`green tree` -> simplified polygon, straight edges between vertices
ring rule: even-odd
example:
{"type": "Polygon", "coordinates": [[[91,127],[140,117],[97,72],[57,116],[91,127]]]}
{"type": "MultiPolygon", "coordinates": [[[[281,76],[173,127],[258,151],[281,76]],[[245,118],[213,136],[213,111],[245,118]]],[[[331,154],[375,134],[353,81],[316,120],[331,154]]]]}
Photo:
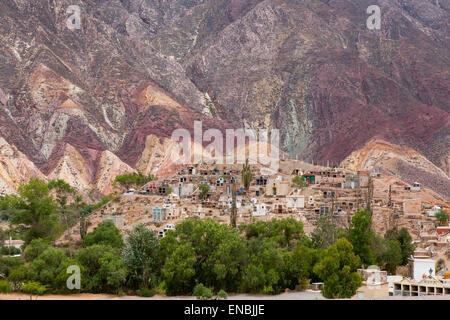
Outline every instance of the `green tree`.
{"type": "Polygon", "coordinates": [[[292,181],[296,186],[301,187],[306,187],[307,185],[307,184],[301,177],[297,175],[298,176],[295,176],[292,180],[292,181]]]}
{"type": "Polygon", "coordinates": [[[394,228],[387,231],[385,235],[385,238],[387,241],[392,240],[398,240],[401,246],[402,252],[402,261],[401,265],[405,265],[408,264],[408,261],[410,257],[414,254],[415,249],[415,245],[412,240],[412,238],[407,229],[403,228],[399,230],[395,227],[394,228]]]}
{"type": "Polygon", "coordinates": [[[3,230],[0,227],[0,246],[1,248],[4,244],[6,237],[6,236],[3,230]]]}
{"type": "Polygon", "coordinates": [[[10,212],[11,216],[10,220],[13,225],[22,224],[30,226],[30,228],[25,235],[25,242],[29,243],[32,239],[39,238],[55,239],[60,230],[57,222],[57,218],[54,213],[56,212],[57,206],[52,195],[51,196],[49,186],[43,181],[35,178],[31,178],[29,183],[25,185],[20,185],[18,189],[18,195],[6,195],[1,204],[2,209],[10,212]]]}
{"type": "Polygon", "coordinates": [[[329,247],[335,243],[339,238],[339,234],[341,230],[336,224],[333,220],[332,214],[326,214],[328,215],[323,215],[314,223],[315,227],[311,235],[312,246],[317,249],[325,249],[329,247]]]}
{"type": "Polygon", "coordinates": [[[159,241],[152,230],[146,228],[144,224],[139,224],[130,231],[125,241],[125,246],[123,252],[123,258],[128,270],[128,283],[134,288],[142,287],[147,288],[152,285],[156,285],[160,274],[162,262],[160,252],[159,241]]]}
{"type": "Polygon", "coordinates": [[[445,210],[441,209],[435,213],[435,218],[439,221],[441,225],[447,225],[449,219],[448,214],[445,210]]]}
{"type": "Polygon", "coordinates": [[[117,293],[122,288],[126,281],[127,274],[127,270],[122,259],[121,259],[119,250],[106,245],[95,244],[80,250],[76,253],[76,258],[79,264],[83,267],[82,272],[82,289],[87,292],[104,293],[117,293]]]}
{"type": "Polygon", "coordinates": [[[209,193],[210,187],[208,184],[200,184],[199,187],[200,192],[199,194],[199,198],[201,199],[205,199],[208,193],[209,193]]]}
{"type": "Polygon", "coordinates": [[[24,253],[24,255],[25,261],[30,262],[37,258],[40,254],[50,247],[50,245],[48,242],[41,239],[35,239],[30,242],[30,244],[25,248],[24,253]]]}
{"type": "Polygon", "coordinates": [[[56,249],[52,247],[49,247],[37,256],[29,265],[27,269],[27,279],[32,281],[39,282],[45,285],[50,289],[52,289],[58,292],[67,290],[66,283],[68,277],[70,276],[67,272],[67,268],[71,265],[76,265],[75,261],[70,258],[60,249],[56,249]]]}
{"type": "Polygon", "coordinates": [[[181,243],[175,247],[173,252],[166,259],[162,271],[162,276],[165,284],[167,295],[190,294],[195,283],[194,281],[195,271],[194,267],[197,260],[195,255],[195,251],[190,243],[181,243]]]}
{"type": "Polygon", "coordinates": [[[18,257],[2,257],[4,258],[0,258],[0,272],[4,277],[8,277],[8,276],[12,270],[19,267],[24,265],[24,262],[18,257]]]}
{"type": "Polygon", "coordinates": [[[280,292],[281,284],[283,282],[283,271],[285,268],[285,261],[283,258],[282,250],[279,249],[274,241],[253,238],[248,241],[249,253],[248,264],[244,264],[241,290],[244,292],[256,293],[273,294],[280,292]]]}
{"type": "Polygon", "coordinates": [[[356,294],[356,290],[362,285],[362,276],[355,272],[360,264],[360,260],[358,256],[355,255],[352,244],[346,239],[342,238],[329,248],[322,251],[318,262],[314,267],[314,272],[324,281],[324,287],[322,291],[323,296],[330,299],[339,298],[350,298],[356,294]]]}
{"type": "Polygon", "coordinates": [[[303,223],[292,218],[282,219],[276,219],[274,218],[270,221],[257,221],[257,222],[242,226],[241,229],[246,235],[247,239],[254,238],[265,239],[273,241],[281,247],[290,247],[295,243],[302,240],[304,236],[303,223]]]}
{"type": "Polygon", "coordinates": [[[317,262],[319,257],[319,252],[313,248],[309,248],[303,245],[299,245],[295,247],[292,253],[292,263],[289,271],[293,274],[290,278],[294,279],[296,285],[300,284],[304,280],[310,280],[316,277],[313,271],[314,266],[317,262]]]}
{"type": "Polygon", "coordinates": [[[384,264],[385,269],[391,274],[395,274],[397,266],[401,265],[402,261],[402,252],[400,242],[397,240],[389,240],[386,245],[386,250],[383,256],[384,264]]]}
{"type": "Polygon", "coordinates": [[[112,186],[116,186],[117,184],[118,183],[127,189],[128,189],[133,186],[138,187],[142,186],[151,181],[157,180],[157,177],[151,174],[146,176],[139,172],[140,173],[133,173],[120,175],[116,176],[112,186]]]}
{"type": "Polygon", "coordinates": [[[382,266],[384,265],[384,255],[386,251],[386,241],[382,236],[378,234],[374,234],[372,239],[371,248],[374,254],[375,261],[377,265],[382,266]]]}
{"type": "Polygon", "coordinates": [[[107,220],[94,229],[94,231],[86,235],[83,240],[83,247],[87,247],[95,244],[99,244],[108,245],[114,248],[119,248],[119,249],[123,247],[123,240],[119,229],[115,226],[113,222],[109,220],[107,220]]]}
{"type": "Polygon", "coordinates": [[[359,210],[352,219],[352,221],[349,230],[349,239],[353,246],[355,252],[361,259],[363,264],[368,265],[372,265],[375,261],[375,255],[371,246],[374,236],[374,232],[371,228],[371,213],[365,210],[359,210]]]}
{"type": "Polygon", "coordinates": [[[250,166],[248,162],[248,159],[246,159],[246,163],[244,165],[243,163],[242,176],[242,182],[246,191],[248,192],[251,184],[252,178],[252,174],[250,166]]]}
{"type": "MultiPolygon", "coordinates": [[[[161,241],[161,248],[163,259],[166,263],[163,269],[166,269],[167,263],[167,258],[171,261],[178,261],[178,257],[173,257],[173,253],[179,247],[188,244],[194,251],[195,262],[193,266],[194,267],[196,279],[207,286],[217,290],[222,289],[230,291],[234,291],[239,287],[241,276],[240,271],[240,267],[246,259],[245,244],[245,239],[234,229],[227,225],[218,223],[217,221],[211,219],[203,220],[190,218],[186,220],[182,223],[177,225],[175,232],[169,232],[161,241]]],[[[190,287],[188,292],[192,292],[193,287],[190,287]]],[[[186,260],[192,257],[187,255],[186,260]]]]}

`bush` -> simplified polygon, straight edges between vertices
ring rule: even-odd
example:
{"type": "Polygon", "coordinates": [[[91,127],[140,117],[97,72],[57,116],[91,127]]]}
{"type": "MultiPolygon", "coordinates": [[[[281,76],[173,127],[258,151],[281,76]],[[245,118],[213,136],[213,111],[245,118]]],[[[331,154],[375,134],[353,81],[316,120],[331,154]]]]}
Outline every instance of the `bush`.
{"type": "Polygon", "coordinates": [[[105,221],[96,228],[93,232],[89,233],[84,237],[83,242],[83,247],[88,247],[94,245],[103,245],[110,246],[114,248],[119,248],[119,249],[123,247],[123,240],[119,230],[112,221],[105,221]]]}
{"type": "Polygon", "coordinates": [[[11,288],[8,282],[6,281],[0,281],[0,293],[9,293],[11,292],[11,288]]]}
{"type": "Polygon", "coordinates": [[[7,277],[12,269],[23,265],[24,263],[20,258],[20,257],[15,258],[13,257],[6,257],[4,258],[0,258],[0,274],[2,274],[6,277],[7,277]]]}
{"type": "Polygon", "coordinates": [[[155,291],[153,289],[143,288],[137,291],[137,295],[141,297],[151,297],[155,295],[155,291]]]}
{"type": "Polygon", "coordinates": [[[82,289],[88,292],[101,293],[116,293],[120,291],[125,282],[127,274],[127,270],[121,257],[119,250],[109,246],[99,245],[93,245],[78,251],[76,255],[77,262],[82,266],[82,289]]]}
{"type": "Polygon", "coordinates": [[[213,295],[212,292],[212,290],[206,287],[202,284],[199,284],[194,287],[193,294],[197,299],[211,299],[213,295]]]}
{"type": "Polygon", "coordinates": [[[38,282],[31,281],[26,283],[21,287],[21,289],[20,290],[25,293],[32,295],[43,295],[47,290],[46,286],[38,282]]]}
{"type": "Polygon", "coordinates": [[[22,266],[16,267],[11,270],[8,277],[9,282],[12,284],[13,290],[17,290],[19,288],[23,281],[27,280],[27,272],[28,272],[27,268],[23,265],[22,266]]]}
{"type": "Polygon", "coordinates": [[[21,250],[19,248],[13,247],[4,246],[0,248],[0,254],[3,255],[16,255],[21,254],[21,250]]]}
{"type": "Polygon", "coordinates": [[[35,239],[31,241],[31,242],[25,249],[24,255],[25,261],[30,262],[37,258],[43,252],[51,246],[45,241],[41,239],[35,239]]]}
{"type": "Polygon", "coordinates": [[[228,295],[227,294],[224,290],[220,290],[217,295],[217,298],[220,299],[224,299],[224,300],[228,299],[228,295]]]}

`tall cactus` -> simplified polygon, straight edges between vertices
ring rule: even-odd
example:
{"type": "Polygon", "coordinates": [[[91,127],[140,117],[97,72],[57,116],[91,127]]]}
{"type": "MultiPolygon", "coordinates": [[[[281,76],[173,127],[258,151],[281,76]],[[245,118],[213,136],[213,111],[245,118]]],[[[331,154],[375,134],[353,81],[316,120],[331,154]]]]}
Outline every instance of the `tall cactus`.
{"type": "Polygon", "coordinates": [[[246,159],[246,163],[243,165],[242,176],[242,182],[244,185],[245,190],[248,192],[249,190],[252,178],[252,175],[250,166],[248,163],[248,159],[246,159]]]}

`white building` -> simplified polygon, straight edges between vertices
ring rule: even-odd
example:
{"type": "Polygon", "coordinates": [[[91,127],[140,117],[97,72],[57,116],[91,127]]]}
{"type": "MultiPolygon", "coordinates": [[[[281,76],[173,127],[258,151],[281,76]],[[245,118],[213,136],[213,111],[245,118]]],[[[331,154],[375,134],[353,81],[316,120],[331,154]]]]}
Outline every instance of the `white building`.
{"type": "Polygon", "coordinates": [[[435,276],[435,266],[436,262],[434,260],[430,259],[410,258],[409,261],[409,265],[411,278],[417,280],[422,280],[422,279],[428,276],[435,276]]]}

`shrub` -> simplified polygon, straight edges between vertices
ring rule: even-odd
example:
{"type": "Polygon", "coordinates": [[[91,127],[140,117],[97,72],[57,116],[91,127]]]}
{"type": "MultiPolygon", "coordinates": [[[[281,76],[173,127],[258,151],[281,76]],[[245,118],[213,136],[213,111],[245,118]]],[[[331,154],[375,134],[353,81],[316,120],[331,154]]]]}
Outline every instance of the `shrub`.
{"type": "Polygon", "coordinates": [[[31,295],[43,295],[47,290],[46,286],[41,284],[41,283],[33,281],[31,281],[26,283],[21,287],[21,289],[20,290],[25,293],[27,293],[31,295]]]}
{"type": "Polygon", "coordinates": [[[16,255],[21,254],[21,250],[19,248],[13,247],[3,246],[2,248],[1,246],[0,253],[2,255],[16,255]]]}
{"type": "Polygon", "coordinates": [[[22,266],[16,267],[11,270],[8,277],[9,282],[12,284],[13,290],[17,290],[19,288],[23,281],[27,280],[27,269],[23,264],[22,266]]]}
{"type": "Polygon", "coordinates": [[[212,292],[212,290],[206,287],[202,284],[200,283],[194,287],[193,294],[197,299],[211,299],[213,295],[212,292]]]}
{"type": "Polygon", "coordinates": [[[8,282],[6,281],[0,281],[0,293],[9,293],[11,292],[11,288],[8,282]]]}
{"type": "Polygon", "coordinates": [[[6,277],[7,277],[12,269],[20,266],[24,264],[24,262],[19,258],[21,257],[14,258],[16,257],[7,257],[3,258],[0,258],[0,274],[2,274],[6,277]]]}
{"type": "Polygon", "coordinates": [[[217,295],[217,298],[220,299],[224,299],[224,300],[228,299],[228,295],[227,294],[224,290],[220,290],[217,295]]]}
{"type": "Polygon", "coordinates": [[[155,295],[155,291],[153,289],[143,288],[137,291],[138,296],[143,297],[151,297],[155,295]]]}
{"type": "Polygon", "coordinates": [[[82,289],[89,292],[100,293],[116,293],[120,291],[126,279],[127,274],[127,270],[121,257],[118,249],[112,248],[110,246],[98,245],[93,245],[78,251],[76,255],[77,262],[83,267],[82,274],[82,289]]]}
{"type": "Polygon", "coordinates": [[[83,247],[88,247],[96,244],[101,245],[108,245],[114,248],[123,248],[123,240],[119,230],[112,221],[105,221],[96,228],[93,232],[89,233],[84,237],[83,242],[83,247]]]}
{"type": "Polygon", "coordinates": [[[25,261],[30,262],[34,260],[36,258],[47,249],[51,246],[45,241],[41,239],[33,239],[30,244],[26,247],[24,255],[25,261]]]}

